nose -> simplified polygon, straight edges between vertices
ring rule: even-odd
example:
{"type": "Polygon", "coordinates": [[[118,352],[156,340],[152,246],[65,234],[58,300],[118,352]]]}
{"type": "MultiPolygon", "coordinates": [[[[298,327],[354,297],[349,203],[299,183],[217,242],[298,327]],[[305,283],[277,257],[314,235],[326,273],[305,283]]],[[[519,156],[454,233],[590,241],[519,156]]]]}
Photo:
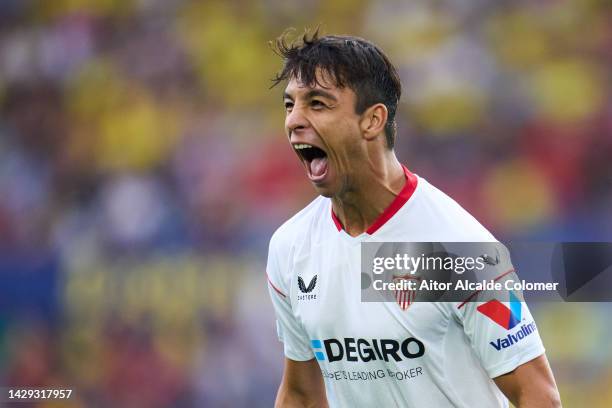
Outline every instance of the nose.
{"type": "Polygon", "coordinates": [[[307,128],[309,124],[308,120],[305,115],[303,109],[298,106],[298,104],[295,104],[291,111],[287,115],[285,121],[285,125],[289,138],[293,132],[301,130],[307,128]]]}

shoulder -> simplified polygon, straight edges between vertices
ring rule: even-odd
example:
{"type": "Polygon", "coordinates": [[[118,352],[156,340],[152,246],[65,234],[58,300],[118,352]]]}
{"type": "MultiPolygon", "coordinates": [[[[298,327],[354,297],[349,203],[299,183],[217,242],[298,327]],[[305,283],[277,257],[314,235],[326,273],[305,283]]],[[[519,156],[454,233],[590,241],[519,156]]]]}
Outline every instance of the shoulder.
{"type": "Polygon", "coordinates": [[[322,216],[329,206],[329,200],[322,196],[318,196],[304,208],[282,224],[273,234],[270,240],[270,249],[283,249],[295,242],[299,241],[311,234],[323,217],[322,216]]]}
{"type": "Polygon", "coordinates": [[[269,278],[277,282],[288,280],[292,270],[292,261],[297,255],[308,251],[311,246],[312,242],[319,240],[325,232],[326,228],[331,228],[329,224],[331,215],[326,212],[330,211],[330,204],[329,199],[319,196],[308,205],[281,225],[273,234],[270,240],[268,256],[268,266],[267,271],[269,278]]]}
{"type": "Polygon", "coordinates": [[[410,207],[413,221],[421,226],[420,230],[435,240],[448,242],[455,241],[495,241],[494,236],[466,210],[453,199],[430,183],[422,177],[418,176],[418,187],[415,192],[410,207]]]}
{"type": "Polygon", "coordinates": [[[320,195],[309,204],[281,225],[273,234],[270,240],[266,273],[271,283],[286,294],[290,285],[294,271],[293,263],[296,258],[308,253],[311,247],[312,242],[319,240],[327,228],[331,228],[329,224],[331,215],[326,212],[330,211],[330,200],[320,195]]]}

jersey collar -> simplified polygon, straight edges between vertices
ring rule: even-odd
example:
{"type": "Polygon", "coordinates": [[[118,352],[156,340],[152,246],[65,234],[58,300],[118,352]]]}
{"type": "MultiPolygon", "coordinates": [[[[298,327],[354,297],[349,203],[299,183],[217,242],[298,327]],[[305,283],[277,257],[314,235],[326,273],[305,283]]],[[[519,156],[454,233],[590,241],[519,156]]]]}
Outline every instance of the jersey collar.
{"type": "MultiPolygon", "coordinates": [[[[366,234],[371,235],[375,233],[379,229],[396,214],[403,205],[410,199],[416,188],[418,180],[416,176],[408,170],[408,168],[402,164],[403,171],[406,177],[406,184],[392,202],[366,230],[366,234]]],[[[334,212],[332,207],[330,205],[332,219],[338,231],[343,231],[343,226],[341,222],[334,212]]]]}

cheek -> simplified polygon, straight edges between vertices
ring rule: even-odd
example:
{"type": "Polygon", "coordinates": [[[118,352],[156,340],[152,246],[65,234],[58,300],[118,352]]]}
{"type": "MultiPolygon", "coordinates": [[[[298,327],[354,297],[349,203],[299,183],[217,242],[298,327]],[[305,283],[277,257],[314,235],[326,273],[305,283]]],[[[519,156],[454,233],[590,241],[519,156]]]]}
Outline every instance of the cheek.
{"type": "Polygon", "coordinates": [[[318,134],[324,139],[324,142],[332,147],[336,150],[342,150],[349,145],[358,143],[360,136],[360,130],[357,122],[351,118],[347,118],[346,115],[339,115],[328,118],[324,121],[320,121],[317,130],[318,134]]]}
{"type": "Polygon", "coordinates": [[[327,146],[329,156],[340,173],[350,173],[355,165],[361,161],[359,160],[361,149],[361,139],[358,125],[353,121],[344,119],[340,119],[331,124],[327,133],[320,133],[327,135],[325,142],[327,146]]]}

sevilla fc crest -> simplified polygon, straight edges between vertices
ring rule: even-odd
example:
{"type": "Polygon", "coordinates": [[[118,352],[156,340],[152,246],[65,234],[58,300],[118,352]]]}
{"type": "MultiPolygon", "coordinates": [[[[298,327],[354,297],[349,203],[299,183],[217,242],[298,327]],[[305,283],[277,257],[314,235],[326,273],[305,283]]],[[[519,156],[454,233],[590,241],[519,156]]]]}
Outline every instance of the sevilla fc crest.
{"type": "Polygon", "coordinates": [[[411,304],[415,301],[418,287],[422,277],[415,276],[410,274],[406,275],[393,277],[393,281],[396,285],[396,287],[401,287],[395,290],[395,298],[398,304],[403,311],[407,310],[411,304]]]}

